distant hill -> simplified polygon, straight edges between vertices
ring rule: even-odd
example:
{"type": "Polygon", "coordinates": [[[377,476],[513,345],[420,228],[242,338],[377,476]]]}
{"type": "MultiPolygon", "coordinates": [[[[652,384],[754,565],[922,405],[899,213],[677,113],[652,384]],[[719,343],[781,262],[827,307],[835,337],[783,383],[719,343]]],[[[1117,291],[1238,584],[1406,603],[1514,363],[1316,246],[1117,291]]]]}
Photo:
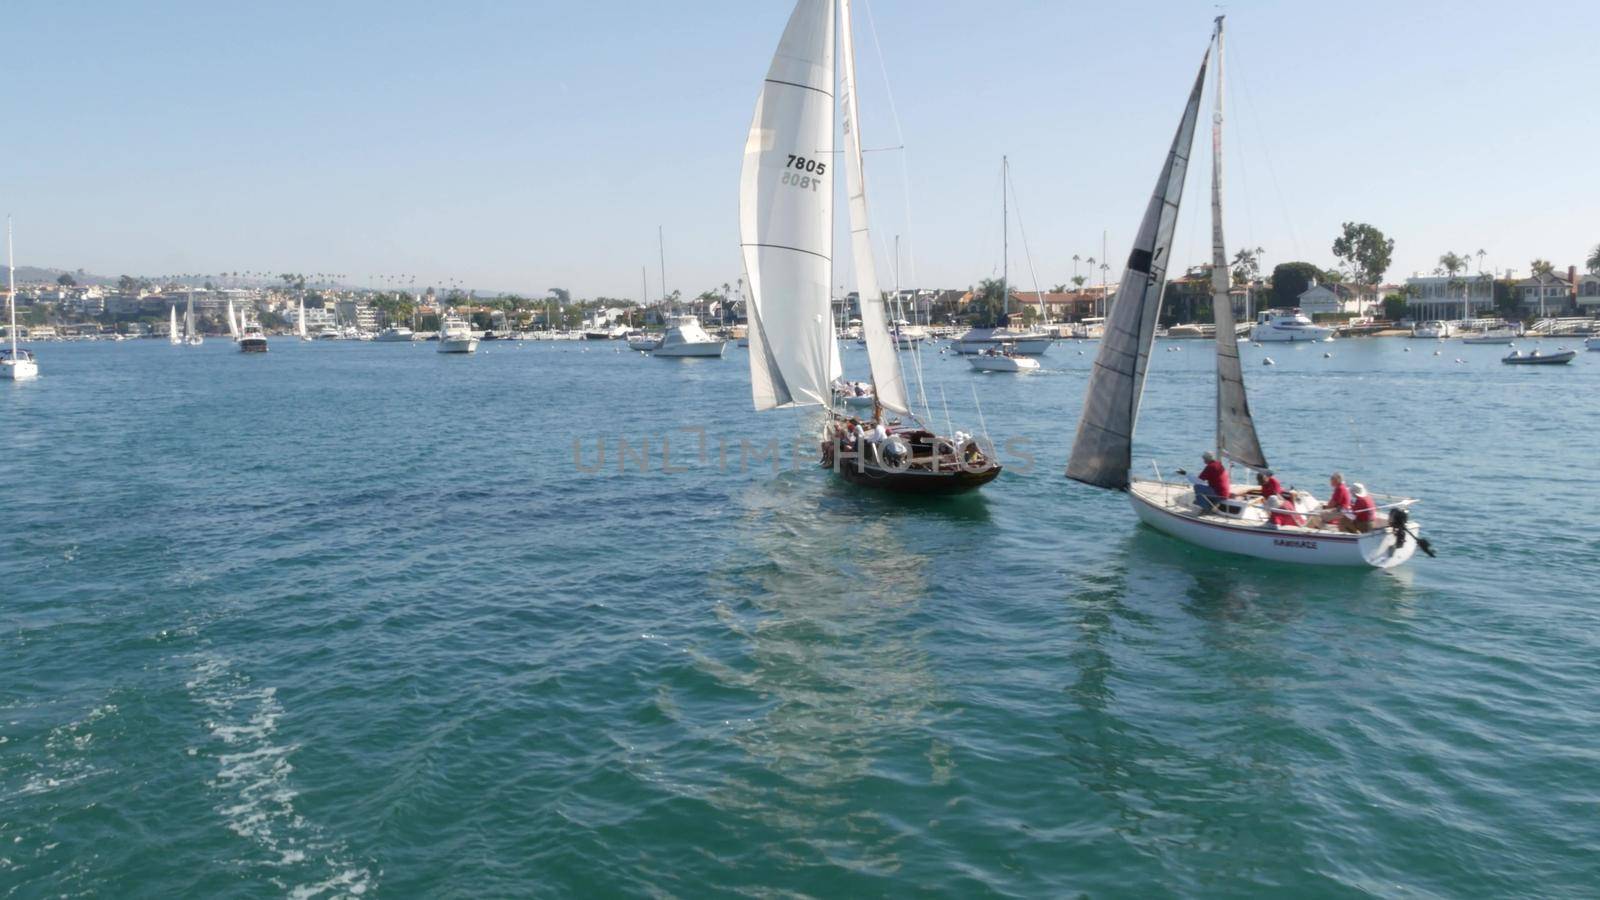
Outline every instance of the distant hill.
{"type": "Polygon", "coordinates": [[[16,270],[16,279],[19,284],[52,283],[62,274],[70,274],[78,285],[116,285],[117,277],[108,277],[87,273],[82,270],[71,271],[60,269],[31,266],[18,266],[16,270]]]}

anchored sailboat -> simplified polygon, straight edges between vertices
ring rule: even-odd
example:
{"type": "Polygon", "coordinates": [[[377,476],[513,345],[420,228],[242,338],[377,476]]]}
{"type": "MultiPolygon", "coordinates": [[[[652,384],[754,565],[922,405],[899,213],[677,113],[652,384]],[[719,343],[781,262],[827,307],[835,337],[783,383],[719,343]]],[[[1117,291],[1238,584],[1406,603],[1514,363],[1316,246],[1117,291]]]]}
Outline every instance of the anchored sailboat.
{"type": "Polygon", "coordinates": [[[849,0],[800,0],[793,10],[763,85],[747,140],[740,186],[741,243],[750,290],[748,308],[752,391],[756,410],[823,405],[830,413],[822,438],[822,462],[852,482],[906,492],[945,493],[964,491],[994,480],[1001,468],[964,435],[946,439],[919,425],[910,404],[887,311],[876,277],[868,220],[849,0]],[[832,409],[832,386],[842,372],[831,306],[833,209],[834,126],[837,113],[845,140],[843,156],[852,251],[862,309],[862,325],[876,401],[871,431],[832,409]],[[842,75],[837,108],[834,93],[836,75],[842,75]],[[835,36],[843,69],[836,69],[835,36]]]}
{"type": "MultiPolygon", "coordinates": [[[[1407,561],[1419,546],[1431,553],[1409,520],[1409,507],[1418,501],[1402,497],[1372,497],[1368,520],[1349,531],[1324,528],[1310,513],[1316,506],[1309,496],[1252,498],[1236,495],[1205,503],[1190,483],[1131,478],[1132,440],[1159,313],[1160,304],[1210,53],[1209,46],[1132,249],[1118,294],[1108,314],[1104,337],[1092,372],[1066,476],[1096,486],[1126,491],[1140,520],[1171,535],[1210,549],[1276,560],[1310,564],[1391,567],[1407,561]]],[[[1267,465],[1250,411],[1238,353],[1222,224],[1223,18],[1218,16],[1213,39],[1218,54],[1213,125],[1212,221],[1213,241],[1212,297],[1216,327],[1216,457],[1262,472],[1267,465]]]]}
{"type": "Polygon", "coordinates": [[[37,363],[31,352],[18,346],[16,312],[15,268],[10,221],[8,217],[7,230],[8,272],[8,303],[10,320],[9,327],[10,350],[0,350],[0,379],[17,381],[33,379],[39,375],[37,363]]]}

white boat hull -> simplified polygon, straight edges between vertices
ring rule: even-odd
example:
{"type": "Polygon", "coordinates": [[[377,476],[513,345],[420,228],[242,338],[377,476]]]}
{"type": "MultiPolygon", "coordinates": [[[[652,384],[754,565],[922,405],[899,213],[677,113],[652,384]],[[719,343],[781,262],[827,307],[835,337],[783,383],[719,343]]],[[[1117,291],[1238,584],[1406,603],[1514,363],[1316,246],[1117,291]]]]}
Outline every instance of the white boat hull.
{"type": "Polygon", "coordinates": [[[1294,329],[1283,329],[1257,324],[1252,327],[1249,336],[1252,341],[1264,343],[1275,342],[1328,342],[1333,340],[1333,329],[1317,326],[1313,326],[1294,329]]]}
{"type": "Polygon", "coordinates": [[[437,343],[437,352],[444,353],[471,354],[475,352],[478,347],[479,339],[475,337],[467,338],[440,338],[437,343]]]}
{"type": "Polygon", "coordinates": [[[710,341],[712,342],[682,343],[658,347],[653,354],[658,357],[722,357],[726,341],[710,341]]]}
{"type": "Polygon", "coordinates": [[[7,360],[0,361],[0,380],[8,380],[19,381],[32,379],[38,377],[38,367],[35,361],[27,359],[7,360]]]}
{"type": "Polygon", "coordinates": [[[1593,337],[1586,339],[1585,344],[1588,351],[1600,351],[1600,337],[1593,337]]]}
{"type": "Polygon", "coordinates": [[[628,346],[631,350],[647,352],[657,350],[661,342],[659,338],[648,338],[644,339],[629,339],[628,346]]]}
{"type": "Polygon", "coordinates": [[[968,362],[977,371],[1008,372],[1015,373],[1036,371],[1042,368],[1037,360],[1025,357],[1017,358],[1001,356],[974,355],[968,357],[968,362]]]}
{"type": "Polygon", "coordinates": [[[1310,565],[1391,568],[1409,560],[1417,548],[1417,539],[1409,535],[1402,546],[1391,529],[1386,526],[1366,534],[1347,534],[1325,529],[1255,523],[1218,514],[1201,514],[1194,510],[1192,490],[1182,485],[1135,478],[1127,491],[1136,513],[1144,523],[1174,537],[1210,550],[1276,561],[1310,565]]]}

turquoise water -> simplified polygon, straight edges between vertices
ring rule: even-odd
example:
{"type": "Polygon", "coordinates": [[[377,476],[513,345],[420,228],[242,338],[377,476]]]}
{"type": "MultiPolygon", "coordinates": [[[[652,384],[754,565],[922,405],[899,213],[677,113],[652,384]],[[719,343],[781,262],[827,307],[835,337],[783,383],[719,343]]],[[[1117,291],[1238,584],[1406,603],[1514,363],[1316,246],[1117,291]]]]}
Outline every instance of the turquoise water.
{"type": "MultiPolygon", "coordinates": [[[[855,491],[817,470],[746,459],[739,441],[790,443],[812,427],[804,412],[751,413],[744,350],[721,361],[659,361],[594,345],[489,343],[477,358],[445,357],[424,346],[275,341],[266,357],[244,357],[220,339],[190,351],[153,342],[38,347],[44,377],[0,390],[8,449],[0,466],[0,896],[898,896],[1593,895],[1600,881],[1600,497],[1590,471],[1600,439],[1600,352],[1561,370],[1502,367],[1500,348],[1385,340],[1244,350],[1263,442],[1287,484],[1320,487],[1333,467],[1374,488],[1424,496],[1416,517],[1441,554],[1392,572],[1305,570],[1204,553],[1138,526],[1124,498],[1061,477],[1093,345],[1058,344],[1039,376],[976,375],[950,357],[926,356],[933,409],[970,429],[982,418],[1012,467],[978,496],[922,503],[855,491]],[[615,452],[652,441],[649,470],[615,452]]],[[[1192,465],[1211,429],[1210,350],[1191,341],[1155,355],[1138,457],[1192,465]]]]}

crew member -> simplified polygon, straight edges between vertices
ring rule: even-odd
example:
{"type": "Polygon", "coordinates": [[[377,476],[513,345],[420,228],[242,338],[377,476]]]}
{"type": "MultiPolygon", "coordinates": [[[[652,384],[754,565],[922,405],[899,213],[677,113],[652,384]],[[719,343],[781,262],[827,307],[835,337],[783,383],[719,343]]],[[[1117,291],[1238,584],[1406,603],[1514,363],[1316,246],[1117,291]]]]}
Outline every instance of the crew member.
{"type": "Polygon", "coordinates": [[[1352,533],[1369,533],[1374,526],[1376,513],[1376,503],[1363,484],[1357,483],[1353,485],[1354,499],[1340,524],[1341,530],[1352,533]]]}
{"type": "Polygon", "coordinates": [[[1201,455],[1205,464],[1198,477],[1199,481],[1195,486],[1196,499],[1203,509],[1211,509],[1220,500],[1231,497],[1231,486],[1229,474],[1224,466],[1209,450],[1201,455]]]}
{"type": "Polygon", "coordinates": [[[1335,471],[1330,477],[1332,492],[1329,500],[1323,504],[1321,511],[1314,524],[1317,528],[1326,525],[1338,525],[1342,528],[1342,523],[1351,506],[1351,494],[1345,484],[1341,473],[1335,471]]]}

